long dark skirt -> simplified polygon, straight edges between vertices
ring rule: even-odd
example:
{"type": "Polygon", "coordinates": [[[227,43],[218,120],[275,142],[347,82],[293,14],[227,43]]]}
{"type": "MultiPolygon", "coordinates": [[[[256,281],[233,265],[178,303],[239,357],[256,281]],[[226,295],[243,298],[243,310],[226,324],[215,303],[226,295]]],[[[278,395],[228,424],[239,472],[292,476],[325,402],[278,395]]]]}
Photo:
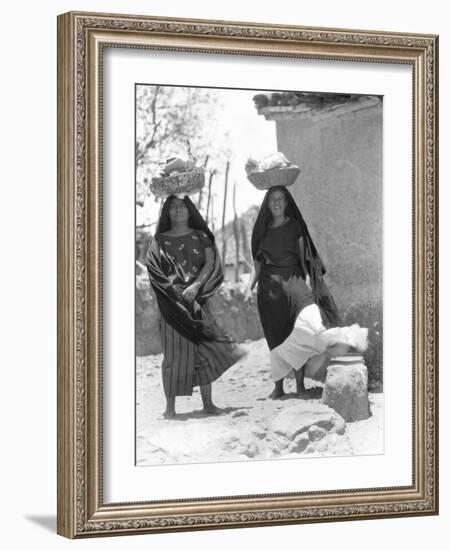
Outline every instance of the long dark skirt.
{"type": "Polygon", "coordinates": [[[315,303],[313,295],[301,275],[300,266],[279,267],[263,264],[258,281],[257,297],[258,309],[263,330],[270,350],[281,344],[291,333],[298,315],[303,308],[315,303]]]}
{"type": "MultiPolygon", "coordinates": [[[[193,387],[209,384],[218,378],[244,355],[244,351],[231,341],[208,341],[197,343],[192,342],[179,333],[161,317],[160,330],[164,357],[162,367],[162,377],[165,394],[170,397],[192,395],[193,387]]],[[[210,321],[210,325],[223,339],[223,332],[218,328],[207,309],[205,313],[210,321]]]]}

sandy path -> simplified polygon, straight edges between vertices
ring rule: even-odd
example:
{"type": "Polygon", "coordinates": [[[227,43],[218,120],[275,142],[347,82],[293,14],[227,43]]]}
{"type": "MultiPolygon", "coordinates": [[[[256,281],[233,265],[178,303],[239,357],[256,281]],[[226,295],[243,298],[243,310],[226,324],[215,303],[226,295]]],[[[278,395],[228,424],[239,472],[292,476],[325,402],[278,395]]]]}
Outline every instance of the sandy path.
{"type": "MultiPolygon", "coordinates": [[[[200,394],[197,387],[191,397],[178,397],[176,402],[177,420],[166,420],[161,416],[166,406],[161,381],[161,367],[162,355],[139,357],[137,361],[137,465],[185,462],[194,462],[270,458],[286,455],[288,451],[279,450],[270,438],[270,427],[273,420],[280,411],[300,403],[294,393],[295,383],[293,379],[285,381],[286,398],[274,401],[268,398],[273,386],[270,375],[268,350],[264,339],[244,344],[250,353],[213,384],[213,398],[216,405],[224,409],[224,413],[218,416],[203,415],[200,394]]],[[[383,436],[383,394],[369,394],[372,416],[368,420],[347,424],[347,436],[351,439],[351,454],[378,454],[382,452],[383,436]]],[[[306,378],[305,383],[311,390],[311,403],[320,402],[321,384],[306,378]]]]}

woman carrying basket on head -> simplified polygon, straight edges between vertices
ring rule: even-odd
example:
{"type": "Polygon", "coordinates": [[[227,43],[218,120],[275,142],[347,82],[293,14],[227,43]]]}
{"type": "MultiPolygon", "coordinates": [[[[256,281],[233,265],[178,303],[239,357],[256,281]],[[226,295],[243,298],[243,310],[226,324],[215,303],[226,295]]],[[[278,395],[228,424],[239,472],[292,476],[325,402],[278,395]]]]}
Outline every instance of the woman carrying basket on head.
{"type": "Polygon", "coordinates": [[[331,356],[351,348],[364,351],[367,345],[367,330],[355,325],[348,327],[338,327],[340,321],[336,305],[323,280],[325,270],[299,209],[285,186],[273,186],[267,191],[255,222],[252,235],[252,251],[254,267],[245,299],[250,300],[253,289],[258,282],[257,295],[258,310],[263,329],[270,351],[271,372],[276,385],[270,397],[277,399],[284,395],[283,378],[294,370],[297,384],[297,393],[299,397],[306,395],[304,380],[306,362],[314,356],[325,355],[331,356]]]}
{"type": "Polygon", "coordinates": [[[164,416],[171,419],[176,415],[175,406],[176,396],[192,395],[193,387],[199,386],[205,413],[216,414],[221,412],[212,401],[211,383],[218,378],[245,353],[216,325],[207,307],[207,301],[222,282],[223,276],[220,261],[213,234],[192,202],[187,196],[180,198],[169,196],[163,205],[156,232],[149,251],[147,266],[151,284],[155,292],[161,315],[161,337],[164,356],[162,367],[162,376],[167,405],[164,416]]]}

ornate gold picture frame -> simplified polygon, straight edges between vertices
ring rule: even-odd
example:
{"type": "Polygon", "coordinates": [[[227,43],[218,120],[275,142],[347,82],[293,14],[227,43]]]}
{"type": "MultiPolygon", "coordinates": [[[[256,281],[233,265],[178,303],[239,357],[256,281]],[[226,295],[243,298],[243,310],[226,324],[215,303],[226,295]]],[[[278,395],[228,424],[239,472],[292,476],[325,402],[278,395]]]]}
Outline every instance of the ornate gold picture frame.
{"type": "Polygon", "coordinates": [[[58,16],[58,533],[70,538],[112,535],[271,525],[438,514],[438,240],[438,36],[244,23],[71,12],[58,16]],[[103,245],[105,238],[103,219],[104,198],[103,111],[103,56],[107,48],[147,52],[150,62],[152,51],[191,52],[202,55],[267,57],[274,60],[301,59],[341,63],[402,65],[411,68],[412,82],[411,128],[412,136],[410,195],[403,198],[411,203],[412,219],[406,220],[411,234],[412,311],[405,312],[407,322],[412,322],[411,348],[405,358],[412,366],[411,382],[412,412],[408,429],[412,430],[411,467],[411,484],[401,485],[299,491],[266,492],[263,486],[253,493],[198,497],[154,498],[150,486],[146,500],[105,501],[105,455],[103,431],[105,418],[103,384],[105,371],[103,330],[104,318],[104,278],[103,245]]]}

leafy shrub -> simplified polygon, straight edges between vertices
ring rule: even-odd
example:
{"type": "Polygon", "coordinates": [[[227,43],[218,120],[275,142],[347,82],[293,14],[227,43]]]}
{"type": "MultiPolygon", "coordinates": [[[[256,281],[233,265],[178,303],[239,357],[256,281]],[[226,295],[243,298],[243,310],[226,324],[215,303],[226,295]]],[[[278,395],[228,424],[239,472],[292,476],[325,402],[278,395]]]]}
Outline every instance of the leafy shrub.
{"type": "Polygon", "coordinates": [[[348,305],[340,310],[342,320],[344,325],[349,325],[357,322],[361,327],[366,327],[369,329],[368,336],[369,343],[367,351],[364,354],[366,365],[368,369],[369,387],[370,391],[382,391],[383,387],[383,312],[382,303],[367,302],[365,303],[360,302],[348,305]]]}

